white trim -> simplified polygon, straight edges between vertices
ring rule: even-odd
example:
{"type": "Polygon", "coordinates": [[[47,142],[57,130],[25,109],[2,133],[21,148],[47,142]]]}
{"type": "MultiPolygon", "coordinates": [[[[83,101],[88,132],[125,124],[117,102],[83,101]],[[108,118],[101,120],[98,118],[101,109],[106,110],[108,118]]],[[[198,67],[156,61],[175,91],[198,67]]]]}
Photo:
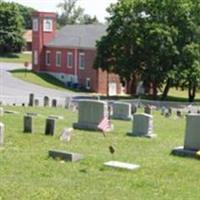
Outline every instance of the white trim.
{"type": "Polygon", "coordinates": [[[56,51],[56,63],[56,67],[61,67],[62,59],[62,52],[60,51],[56,51]],[[60,63],[58,63],[58,57],[57,56],[60,55],[60,63]]]}
{"type": "Polygon", "coordinates": [[[34,65],[38,65],[38,51],[34,50],[33,55],[33,59],[34,65]]]}
{"type": "Polygon", "coordinates": [[[80,52],[79,55],[79,68],[80,70],[84,70],[85,68],[85,53],[84,52],[80,52]],[[81,61],[83,61],[83,65],[81,62],[81,61]],[[83,60],[82,59],[83,57],[83,60]]]}
{"type": "Polygon", "coordinates": [[[91,89],[91,79],[90,78],[86,78],[86,89],[89,89],[87,90],[91,89]]]}
{"type": "Polygon", "coordinates": [[[51,62],[51,58],[50,60],[51,56],[51,51],[47,50],[45,53],[45,64],[48,66],[50,66],[51,62]],[[49,53],[49,63],[47,57],[47,56],[49,53]]]}
{"type": "Polygon", "coordinates": [[[38,31],[39,27],[39,19],[37,18],[33,18],[32,23],[32,29],[34,32],[38,31]]]}
{"type": "Polygon", "coordinates": [[[69,68],[73,68],[74,63],[73,54],[73,52],[72,51],[68,51],[67,54],[67,67],[69,68]],[[73,56],[71,57],[71,62],[72,62],[70,66],[69,60],[69,56],[73,56]]]}
{"type": "Polygon", "coordinates": [[[48,18],[45,18],[43,21],[43,31],[46,32],[52,32],[53,30],[53,20],[48,18]]]}

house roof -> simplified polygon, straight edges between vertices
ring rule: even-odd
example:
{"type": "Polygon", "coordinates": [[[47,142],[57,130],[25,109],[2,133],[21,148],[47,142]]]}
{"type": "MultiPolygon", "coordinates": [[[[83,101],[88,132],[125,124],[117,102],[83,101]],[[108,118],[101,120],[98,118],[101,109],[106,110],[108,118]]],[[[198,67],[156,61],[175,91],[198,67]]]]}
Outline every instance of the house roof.
{"type": "Polygon", "coordinates": [[[32,30],[26,30],[23,36],[23,38],[24,38],[26,42],[32,42],[32,30]]]}
{"type": "Polygon", "coordinates": [[[56,35],[54,39],[49,42],[46,46],[49,47],[68,47],[74,48],[72,47],[81,48],[96,48],[96,42],[98,39],[99,41],[101,37],[106,34],[106,30],[107,26],[105,25],[96,24],[94,25],[67,25],[62,28],[56,35]]]}

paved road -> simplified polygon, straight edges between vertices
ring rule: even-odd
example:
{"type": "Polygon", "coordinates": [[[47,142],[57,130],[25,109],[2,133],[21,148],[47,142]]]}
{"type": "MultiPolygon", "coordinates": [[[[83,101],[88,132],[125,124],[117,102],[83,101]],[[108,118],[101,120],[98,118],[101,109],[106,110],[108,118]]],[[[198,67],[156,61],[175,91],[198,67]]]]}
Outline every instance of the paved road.
{"type": "Polygon", "coordinates": [[[53,89],[48,89],[34,84],[28,83],[19,79],[13,77],[11,73],[9,73],[9,70],[24,68],[22,64],[1,63],[0,64],[0,100],[4,103],[12,104],[14,103],[19,104],[28,102],[29,95],[30,93],[34,93],[37,98],[41,100],[44,96],[48,96],[51,98],[63,99],[68,96],[74,96],[79,95],[79,94],[72,92],[68,92],[60,91],[53,89]]]}

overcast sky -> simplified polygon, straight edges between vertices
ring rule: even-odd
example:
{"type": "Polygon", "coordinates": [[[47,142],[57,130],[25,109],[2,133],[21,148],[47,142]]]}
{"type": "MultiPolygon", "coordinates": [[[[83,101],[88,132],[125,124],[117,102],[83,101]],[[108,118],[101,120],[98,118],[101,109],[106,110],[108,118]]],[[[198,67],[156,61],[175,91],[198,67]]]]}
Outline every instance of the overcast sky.
{"type": "MultiPolygon", "coordinates": [[[[102,22],[103,22],[105,17],[108,16],[106,9],[111,3],[115,3],[118,1],[116,0],[79,0],[80,2],[80,4],[79,5],[85,9],[85,13],[91,15],[91,16],[96,15],[98,19],[102,22]]],[[[46,11],[53,12],[57,11],[57,9],[56,7],[58,3],[62,1],[63,0],[5,0],[10,2],[13,1],[19,3],[26,6],[32,7],[40,11],[46,11]]]]}

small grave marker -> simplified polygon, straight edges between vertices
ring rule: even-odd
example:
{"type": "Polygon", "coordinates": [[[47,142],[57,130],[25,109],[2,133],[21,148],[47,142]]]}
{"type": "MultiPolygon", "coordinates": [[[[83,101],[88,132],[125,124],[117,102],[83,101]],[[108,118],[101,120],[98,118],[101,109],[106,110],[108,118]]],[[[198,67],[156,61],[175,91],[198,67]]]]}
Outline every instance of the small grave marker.
{"type": "Polygon", "coordinates": [[[135,170],[140,168],[140,166],[135,164],[126,163],[117,161],[108,161],[110,162],[105,162],[104,165],[109,167],[121,169],[131,170],[135,170]]]}
{"type": "Polygon", "coordinates": [[[33,125],[32,120],[32,116],[29,116],[25,115],[24,118],[24,133],[32,133],[33,131],[33,125]]]}
{"type": "Polygon", "coordinates": [[[0,122],[0,145],[1,147],[4,143],[4,134],[5,128],[4,124],[0,122]]]}
{"type": "Polygon", "coordinates": [[[78,161],[84,158],[83,157],[81,154],[69,152],[58,150],[50,150],[49,153],[49,157],[51,157],[55,159],[57,159],[73,162],[78,161]]]}
{"type": "Polygon", "coordinates": [[[4,114],[4,110],[1,106],[0,108],[0,116],[3,116],[4,114]]]}
{"type": "Polygon", "coordinates": [[[61,141],[64,141],[69,142],[70,141],[73,133],[73,128],[64,128],[61,133],[60,138],[61,141]]]}
{"type": "Polygon", "coordinates": [[[55,119],[48,119],[50,118],[46,119],[45,134],[45,135],[49,135],[53,136],[55,133],[55,119]]]}

